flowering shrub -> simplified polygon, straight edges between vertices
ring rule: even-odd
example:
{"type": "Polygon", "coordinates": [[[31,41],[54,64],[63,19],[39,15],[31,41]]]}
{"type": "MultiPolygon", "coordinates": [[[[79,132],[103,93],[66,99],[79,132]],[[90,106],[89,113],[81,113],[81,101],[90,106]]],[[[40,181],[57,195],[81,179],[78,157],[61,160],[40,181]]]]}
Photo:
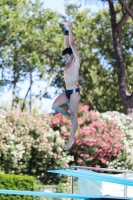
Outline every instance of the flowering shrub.
{"type": "Polygon", "coordinates": [[[72,156],[68,156],[66,152],[62,151],[64,146],[64,140],[60,136],[59,131],[55,131],[49,126],[50,122],[49,115],[39,116],[34,117],[27,113],[24,113],[13,111],[12,112],[6,113],[4,117],[0,117],[0,167],[7,173],[24,174],[28,174],[37,176],[40,180],[46,183],[54,182],[58,182],[59,180],[56,175],[52,174],[48,176],[46,172],[48,168],[64,167],[68,167],[68,163],[73,160],[72,156]]]}
{"type": "Polygon", "coordinates": [[[37,122],[36,124],[38,128],[34,134],[34,142],[32,150],[32,158],[30,162],[31,170],[32,170],[32,174],[35,174],[40,177],[38,178],[44,182],[51,183],[51,182],[58,183],[60,179],[61,178],[57,175],[52,174],[54,173],[48,173],[47,175],[46,170],[49,169],[60,168],[65,167],[63,168],[68,168],[68,162],[73,161],[73,157],[68,155],[67,156],[67,152],[63,150],[65,144],[63,143],[65,142],[61,137],[59,131],[53,131],[53,130],[50,126],[50,121],[48,117],[48,115],[44,115],[40,121],[40,116],[36,117],[37,122]]]}
{"type": "Polygon", "coordinates": [[[111,121],[106,124],[98,121],[94,121],[96,122],[92,122],[89,126],[85,126],[80,129],[75,137],[75,144],[72,149],[72,154],[73,154],[76,161],[76,164],[80,165],[99,166],[103,167],[107,167],[107,161],[109,162],[113,160],[118,157],[119,153],[123,150],[123,146],[121,144],[122,139],[122,135],[123,133],[119,131],[117,125],[112,122],[111,121]]]}
{"type": "Polygon", "coordinates": [[[124,132],[119,130],[118,126],[112,121],[106,121],[106,123],[101,121],[100,116],[98,112],[90,111],[88,111],[89,107],[83,106],[81,103],[79,110],[79,128],[76,135],[75,136],[75,144],[72,149],[71,151],[74,156],[77,165],[97,166],[104,167],[108,167],[108,163],[109,163],[113,160],[115,160],[123,149],[122,140],[122,136],[124,132]]]}
{"type": "Polygon", "coordinates": [[[30,157],[30,150],[32,145],[33,139],[29,134],[31,116],[28,117],[26,113],[20,116],[20,114],[16,112],[12,111],[14,112],[7,113],[6,112],[5,117],[0,118],[0,162],[1,168],[3,168],[4,169],[6,173],[20,173],[27,172],[28,166],[28,161],[30,157]]]}
{"type": "Polygon", "coordinates": [[[107,122],[109,120],[113,120],[118,126],[119,130],[124,132],[124,134],[122,136],[123,145],[124,149],[115,160],[109,163],[108,164],[109,167],[121,169],[132,169],[133,163],[133,123],[132,118],[122,113],[120,113],[115,111],[111,112],[110,111],[100,114],[100,117],[102,121],[107,122]]]}
{"type": "Polygon", "coordinates": [[[79,126],[75,136],[75,143],[69,152],[63,150],[65,143],[68,139],[70,132],[71,124],[69,119],[58,113],[54,115],[32,116],[30,114],[14,111],[0,115],[0,168],[7,173],[24,174],[34,175],[40,180],[45,183],[57,183],[61,180],[58,175],[51,173],[47,173],[47,169],[67,167],[71,164],[102,167],[109,167],[125,169],[132,169],[133,162],[133,158],[132,154],[133,150],[133,134],[132,132],[133,126],[131,118],[117,112],[107,112],[101,114],[93,111],[89,111],[89,106],[80,104],[79,107],[79,115],[78,120],[79,126]]]}
{"type": "MultiPolygon", "coordinates": [[[[123,150],[123,146],[122,137],[124,133],[123,131],[119,129],[116,123],[114,123],[113,119],[112,121],[108,120],[106,122],[102,122],[100,118],[100,114],[96,112],[92,111],[89,111],[89,106],[80,104],[79,107],[79,113],[78,122],[79,126],[77,131],[75,135],[75,143],[70,151],[70,154],[74,156],[74,163],[72,164],[80,165],[93,166],[108,167],[109,163],[117,158],[123,150]]],[[[51,126],[57,130],[57,128],[60,132],[64,140],[68,140],[69,134],[70,136],[70,120],[67,119],[60,114],[55,114],[51,120],[51,126]]]]}

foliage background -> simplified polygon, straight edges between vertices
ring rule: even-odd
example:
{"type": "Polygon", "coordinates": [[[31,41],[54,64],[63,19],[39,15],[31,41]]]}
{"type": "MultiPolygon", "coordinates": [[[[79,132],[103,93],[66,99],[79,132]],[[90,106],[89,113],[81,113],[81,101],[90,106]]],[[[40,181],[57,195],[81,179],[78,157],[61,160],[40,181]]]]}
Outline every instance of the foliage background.
{"type": "Polygon", "coordinates": [[[64,151],[65,143],[69,137],[71,124],[69,120],[60,114],[35,115],[35,116],[24,112],[12,111],[0,116],[0,133],[1,137],[0,144],[0,168],[8,174],[26,174],[35,176],[40,182],[47,184],[64,182],[68,181],[65,176],[59,176],[52,173],[47,173],[47,169],[64,168],[68,168],[70,164],[79,165],[121,169],[132,169],[133,163],[132,149],[133,143],[132,122],[132,118],[126,116],[117,112],[106,112],[101,114],[97,112],[90,110],[88,105],[79,104],[79,116],[78,118],[79,126],[75,136],[75,145],[68,151],[64,151]]]}
{"type": "MultiPolygon", "coordinates": [[[[0,56],[1,60],[0,65],[1,74],[0,87],[1,94],[11,90],[12,94],[12,100],[11,107],[15,107],[24,110],[30,110],[31,103],[32,105],[31,112],[37,112],[39,99],[40,100],[44,98],[52,98],[58,93],[64,91],[64,83],[63,76],[64,62],[61,58],[61,52],[64,47],[63,42],[63,25],[68,15],[72,22],[72,29],[74,36],[76,45],[82,59],[79,81],[79,83],[81,90],[81,99],[82,103],[90,105],[91,109],[101,112],[110,111],[114,111],[112,110],[123,112],[122,104],[118,88],[117,72],[112,45],[111,26],[107,8],[96,13],[92,13],[89,8],[82,10],[74,4],[66,4],[64,15],[45,8],[45,5],[38,0],[33,3],[31,1],[15,0],[11,3],[7,1],[2,1],[0,9],[1,22],[0,27],[1,40],[0,41],[0,56]],[[24,95],[21,95],[21,87],[26,81],[30,81],[25,88],[24,95]],[[39,84],[38,90],[34,90],[34,86],[39,84]],[[52,90],[49,90],[51,84],[52,90]],[[45,84],[42,87],[41,84],[45,84]]],[[[132,72],[133,70],[132,63],[133,58],[131,50],[132,44],[132,23],[130,17],[121,31],[121,37],[122,48],[125,65],[125,72],[127,77],[128,75],[127,84],[128,89],[131,93],[133,87],[132,82],[132,72]]],[[[1,104],[6,110],[8,105],[1,104]]],[[[119,5],[116,5],[117,10],[120,10],[119,5]]],[[[121,14],[116,17],[120,18],[121,14]]]]}
{"type": "MultiPolygon", "coordinates": [[[[70,4],[66,5],[66,11],[64,15],[45,8],[41,2],[37,0],[34,3],[28,0],[14,0],[11,2],[7,1],[1,1],[0,12],[1,21],[0,26],[0,69],[1,73],[0,88],[1,94],[7,91],[12,91],[12,111],[8,110],[6,106],[2,106],[7,112],[0,117],[0,167],[7,173],[34,175],[44,183],[60,183],[60,177],[52,174],[48,176],[47,169],[52,168],[68,167],[71,163],[80,165],[108,167],[123,169],[132,169],[133,161],[132,148],[133,144],[132,123],[132,119],[127,117],[119,112],[123,112],[122,103],[119,94],[118,89],[116,68],[114,55],[112,47],[112,43],[109,14],[106,9],[94,14],[88,9],[80,11],[78,6],[70,4]],[[79,109],[79,128],[75,137],[75,144],[71,151],[65,152],[63,148],[70,132],[70,122],[64,117],[59,114],[49,115],[31,115],[27,112],[20,112],[29,110],[29,103],[34,103],[35,101],[45,97],[50,98],[54,97],[48,91],[49,83],[45,89],[40,87],[37,91],[31,90],[34,84],[38,81],[49,82],[52,76],[52,85],[55,89],[55,95],[59,90],[64,91],[63,71],[64,67],[64,62],[61,58],[61,52],[63,48],[63,25],[68,15],[72,21],[72,29],[77,47],[82,59],[79,82],[81,90],[81,99],[82,103],[79,109]],[[29,85],[26,89],[25,94],[22,99],[20,85],[23,85],[26,80],[29,80],[29,85]],[[114,110],[118,112],[110,112],[114,110]],[[32,98],[30,98],[30,91],[32,98]]],[[[126,68],[125,69],[128,79],[127,83],[128,89],[131,92],[133,88],[132,77],[133,66],[132,65],[133,57],[131,48],[133,35],[132,28],[132,21],[129,19],[123,28],[121,36],[123,55],[126,68]]],[[[62,180],[67,181],[63,176],[62,180]]],[[[120,18],[121,14],[119,14],[118,19],[120,18]]]]}
{"type": "Polygon", "coordinates": [[[48,115],[34,117],[27,113],[15,111],[11,111],[4,116],[2,115],[0,119],[0,133],[1,137],[0,146],[0,165],[1,169],[7,173],[22,174],[27,174],[36,176],[40,180],[48,184],[52,182],[55,183],[59,183],[61,178],[63,182],[63,178],[56,175],[51,174],[47,174],[47,170],[50,169],[64,167],[68,167],[69,162],[73,160],[73,156],[67,155],[67,152],[63,151],[64,141],[61,137],[58,131],[53,131],[49,124],[50,124],[50,120],[48,115]]]}
{"type": "MultiPolygon", "coordinates": [[[[75,136],[75,143],[73,147],[70,151],[70,155],[74,155],[74,162],[70,163],[71,164],[87,166],[93,166],[109,168],[124,169],[132,169],[133,162],[132,157],[133,159],[132,152],[133,137],[132,128],[133,124],[132,122],[132,118],[121,113],[117,112],[109,112],[101,113],[90,110],[88,105],[80,104],[79,110],[79,114],[78,119],[79,127],[75,136]]],[[[69,131],[70,125],[69,121],[61,116],[61,114],[55,114],[52,119],[52,126],[54,130],[59,130],[63,138],[67,141],[69,135],[69,131]]]]}

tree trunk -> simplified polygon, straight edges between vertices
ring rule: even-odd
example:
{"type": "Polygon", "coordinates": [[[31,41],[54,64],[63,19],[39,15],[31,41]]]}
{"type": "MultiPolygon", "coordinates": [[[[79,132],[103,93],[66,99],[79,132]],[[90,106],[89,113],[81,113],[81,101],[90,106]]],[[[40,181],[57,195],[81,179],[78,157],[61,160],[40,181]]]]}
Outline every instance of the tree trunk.
{"type": "Polygon", "coordinates": [[[31,83],[24,98],[23,103],[21,109],[21,111],[24,111],[26,102],[26,99],[31,88],[31,84],[32,85],[31,83]]]}
{"type": "MultiPolygon", "coordinates": [[[[132,20],[133,18],[132,5],[130,10],[130,8],[129,8],[123,0],[119,0],[120,3],[125,9],[130,16],[131,18],[132,16],[132,20]]],[[[131,0],[130,6],[131,5],[133,0],[131,0]]]]}
{"type": "Polygon", "coordinates": [[[19,67],[17,62],[18,60],[18,56],[16,48],[15,51],[13,62],[13,78],[14,76],[13,85],[13,90],[12,95],[13,93],[12,104],[12,110],[15,106],[16,96],[16,92],[17,82],[19,78],[19,67]]]}
{"type": "Polygon", "coordinates": [[[120,33],[122,25],[124,24],[128,17],[128,14],[125,15],[125,20],[121,20],[121,24],[116,22],[116,13],[114,7],[113,0],[108,0],[109,4],[111,20],[112,31],[113,39],[113,45],[115,56],[117,68],[118,80],[119,90],[122,100],[124,111],[125,114],[130,115],[133,117],[133,93],[131,94],[130,95],[127,89],[126,84],[125,69],[122,54],[122,52],[120,40],[120,33]]]}
{"type": "Polygon", "coordinates": [[[15,106],[15,102],[16,96],[16,84],[17,82],[16,73],[15,71],[13,84],[13,89],[12,96],[13,94],[12,103],[12,110],[15,106]]]}
{"type": "Polygon", "coordinates": [[[48,87],[49,87],[53,80],[56,75],[56,72],[53,72],[52,76],[50,77],[45,89],[38,97],[38,99],[37,97],[32,107],[32,111],[33,110],[38,102],[44,95],[47,91],[48,87]]]}

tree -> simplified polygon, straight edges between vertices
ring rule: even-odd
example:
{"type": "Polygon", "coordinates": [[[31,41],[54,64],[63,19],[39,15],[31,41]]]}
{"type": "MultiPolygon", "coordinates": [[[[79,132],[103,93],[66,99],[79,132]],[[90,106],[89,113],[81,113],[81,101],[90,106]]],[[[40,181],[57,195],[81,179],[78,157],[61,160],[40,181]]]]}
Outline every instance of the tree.
{"type": "MultiPolygon", "coordinates": [[[[121,100],[119,96],[118,90],[117,81],[115,70],[113,70],[114,62],[115,59],[113,54],[112,45],[108,41],[110,40],[111,36],[110,22],[107,10],[103,10],[93,15],[89,9],[86,9],[82,11],[79,11],[79,7],[72,4],[66,6],[66,12],[65,16],[69,16],[72,22],[72,30],[74,35],[75,43],[77,47],[82,60],[81,59],[81,64],[79,82],[79,86],[81,89],[81,102],[85,104],[89,104],[91,107],[91,109],[97,110],[100,112],[104,112],[108,110],[113,110],[122,111],[121,100]],[[103,64],[102,59],[104,62],[103,64]]],[[[52,84],[58,84],[58,87],[62,87],[62,83],[59,76],[57,76],[52,84]]],[[[126,29],[125,32],[126,34],[126,29]]]]}
{"type": "MultiPolygon", "coordinates": [[[[12,93],[13,96],[12,101],[12,108],[17,105],[17,104],[20,99],[17,94],[18,92],[18,88],[17,84],[20,82],[24,82],[23,81],[29,72],[31,68],[30,64],[27,59],[26,55],[26,51],[22,48],[23,44],[21,40],[22,38],[21,36],[23,35],[23,41],[26,37],[25,28],[27,20],[28,12],[28,8],[26,2],[22,0],[16,1],[18,0],[15,0],[11,2],[7,1],[3,1],[2,4],[1,9],[2,13],[1,22],[2,20],[1,27],[2,27],[1,32],[2,37],[1,46],[1,55],[2,63],[1,68],[2,66],[3,74],[2,81],[5,80],[7,84],[8,82],[9,88],[13,88],[12,93]]],[[[28,57],[30,60],[31,56],[33,61],[33,56],[35,55],[31,55],[34,53],[30,53],[32,54],[28,57]]],[[[31,30],[30,32],[27,28],[27,32],[29,31],[31,36],[31,30]]]]}
{"type": "Polygon", "coordinates": [[[60,65],[59,61],[60,59],[61,43],[62,45],[60,34],[62,34],[60,23],[58,23],[60,15],[55,13],[48,9],[44,9],[41,3],[37,0],[33,4],[29,1],[15,0],[11,3],[7,1],[3,1],[1,9],[2,11],[1,36],[2,36],[1,47],[0,55],[2,60],[1,67],[3,73],[2,82],[8,82],[9,88],[13,88],[12,92],[13,96],[12,103],[12,107],[20,107],[19,102],[21,102],[21,110],[24,110],[25,108],[28,95],[33,83],[32,74],[36,71],[36,75],[39,80],[44,79],[49,82],[45,90],[40,93],[42,94],[34,93],[33,95],[37,96],[37,99],[41,98],[45,94],[48,87],[54,78],[53,74],[57,71],[60,65]],[[22,83],[28,78],[30,79],[30,83],[22,103],[22,99],[20,99],[19,94],[20,90],[18,84],[22,83]],[[57,23],[56,27],[53,26],[57,23]]]}
{"type": "MultiPolygon", "coordinates": [[[[94,15],[93,16],[89,9],[79,11],[79,7],[72,5],[66,5],[66,12],[63,16],[54,12],[49,9],[45,9],[40,2],[36,0],[33,4],[28,1],[14,0],[14,4],[10,4],[6,1],[2,10],[2,23],[0,24],[2,37],[0,54],[4,62],[0,64],[2,71],[2,83],[6,83],[6,87],[0,87],[3,88],[14,88],[12,106],[19,106],[24,111],[26,107],[28,108],[27,102],[31,100],[28,99],[30,93],[34,99],[34,103],[30,104],[33,111],[39,100],[45,96],[51,96],[46,92],[50,85],[51,85],[58,89],[58,88],[65,89],[64,81],[62,77],[65,63],[61,59],[61,52],[63,48],[63,25],[67,15],[69,16],[72,22],[72,29],[77,47],[82,59],[79,83],[81,90],[81,101],[86,104],[90,104],[92,109],[98,110],[100,112],[104,112],[108,110],[112,110],[123,111],[122,105],[122,101],[118,92],[119,88],[117,82],[117,73],[115,57],[112,46],[110,20],[108,12],[105,9],[94,15]],[[33,91],[32,86],[35,80],[31,77],[36,73],[36,79],[46,81],[47,83],[46,88],[44,88],[39,91],[33,91]],[[27,78],[30,82],[28,87],[25,92],[25,95],[21,100],[19,95],[20,91],[19,84],[22,84],[27,78]],[[106,67],[102,64],[101,60],[105,61],[106,67]]],[[[125,74],[130,74],[126,83],[130,93],[133,87],[132,80],[132,64],[133,58],[130,49],[130,39],[124,40],[125,36],[130,35],[131,39],[133,37],[131,23],[132,22],[128,19],[122,30],[121,35],[122,49],[125,66],[125,74]]],[[[117,17],[117,22],[121,17],[121,12],[117,17]]],[[[115,9],[119,11],[120,5],[119,7],[115,5],[115,9]]]]}
{"type": "MultiPolygon", "coordinates": [[[[117,69],[118,83],[120,95],[122,100],[122,104],[124,109],[124,112],[125,114],[133,116],[133,92],[130,93],[128,88],[127,87],[126,77],[125,72],[125,68],[124,61],[122,53],[122,49],[121,38],[120,38],[123,26],[124,26],[127,21],[127,20],[130,15],[133,19],[133,11],[132,13],[133,7],[133,0],[129,1],[128,0],[125,4],[124,0],[119,0],[118,3],[121,7],[121,9],[120,10],[116,9],[118,8],[113,0],[109,0],[105,1],[108,2],[109,6],[109,10],[111,26],[112,30],[112,38],[113,46],[115,57],[117,69]],[[119,18],[118,16],[119,14],[119,18]]],[[[90,2],[89,0],[85,2],[90,2]]]]}

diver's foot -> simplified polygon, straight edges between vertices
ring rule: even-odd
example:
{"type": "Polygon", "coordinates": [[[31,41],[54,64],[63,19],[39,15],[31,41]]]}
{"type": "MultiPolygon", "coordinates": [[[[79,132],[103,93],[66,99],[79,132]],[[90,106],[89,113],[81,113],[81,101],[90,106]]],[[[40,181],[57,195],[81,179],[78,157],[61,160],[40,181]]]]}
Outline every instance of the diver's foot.
{"type": "Polygon", "coordinates": [[[64,150],[67,150],[71,148],[74,143],[74,139],[70,139],[70,137],[67,143],[64,148],[64,150]]]}

